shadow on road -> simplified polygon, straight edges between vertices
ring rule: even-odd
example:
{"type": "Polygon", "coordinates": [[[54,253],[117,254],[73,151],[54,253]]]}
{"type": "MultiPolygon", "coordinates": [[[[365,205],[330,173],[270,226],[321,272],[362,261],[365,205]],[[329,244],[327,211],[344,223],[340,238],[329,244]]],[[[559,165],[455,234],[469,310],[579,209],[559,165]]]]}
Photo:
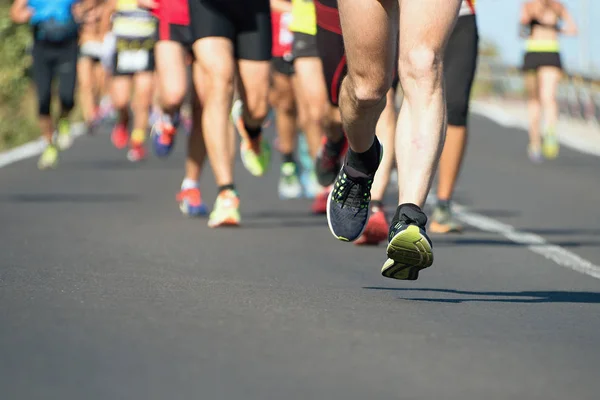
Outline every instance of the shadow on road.
{"type": "Polygon", "coordinates": [[[454,295],[451,297],[445,298],[423,297],[401,297],[398,299],[405,300],[447,303],[484,302],[515,303],[571,303],[600,304],[600,293],[596,292],[545,291],[500,292],[470,291],[466,291],[447,289],[421,288],[399,288],[377,287],[364,287],[362,289],[399,292],[419,292],[454,295]]]}
{"type": "Polygon", "coordinates": [[[61,167],[66,168],[74,167],[79,170],[99,170],[122,171],[143,169],[158,170],[166,170],[181,169],[181,165],[168,162],[157,163],[146,160],[139,163],[133,163],[124,158],[122,159],[90,160],[86,160],[65,162],[61,164],[61,167]]]}
{"type": "MultiPolygon", "coordinates": [[[[517,243],[507,239],[479,238],[460,238],[436,237],[434,243],[436,247],[447,246],[471,246],[475,245],[486,246],[496,246],[519,247],[526,247],[530,244],[517,243]]],[[[573,240],[569,241],[552,241],[547,244],[568,248],[583,247],[587,246],[592,247],[600,246],[600,241],[594,241],[590,240],[586,241],[580,240],[573,240]]]]}
{"type": "Polygon", "coordinates": [[[282,227],[288,227],[292,228],[299,227],[320,227],[327,226],[326,218],[322,215],[317,215],[305,210],[299,211],[277,210],[271,210],[245,214],[244,216],[243,227],[255,229],[262,229],[282,227]]]}
{"type": "Polygon", "coordinates": [[[100,193],[96,194],[86,193],[64,193],[62,194],[16,194],[0,197],[0,202],[29,203],[98,203],[121,202],[132,202],[137,200],[139,196],[131,194],[114,194],[100,193]]]}

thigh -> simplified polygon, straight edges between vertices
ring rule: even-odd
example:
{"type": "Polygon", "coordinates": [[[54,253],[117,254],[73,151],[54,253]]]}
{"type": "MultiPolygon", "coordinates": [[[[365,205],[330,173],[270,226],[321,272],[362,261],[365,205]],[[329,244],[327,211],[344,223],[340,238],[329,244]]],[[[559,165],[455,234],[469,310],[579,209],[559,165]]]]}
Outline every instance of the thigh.
{"type": "Polygon", "coordinates": [[[328,95],[323,70],[322,61],[317,57],[302,57],[304,58],[299,58],[294,61],[294,67],[300,90],[302,91],[302,96],[307,105],[322,105],[328,103],[328,95]]]}
{"type": "Polygon", "coordinates": [[[557,94],[557,90],[559,82],[562,76],[562,71],[558,67],[552,66],[543,66],[538,69],[538,78],[539,82],[540,98],[548,100],[556,99],[557,94]]]}
{"type": "Polygon", "coordinates": [[[435,56],[442,56],[448,40],[457,19],[459,9],[461,4],[461,0],[400,0],[399,45],[400,59],[402,60],[409,52],[422,50],[432,50],[435,56]]]}
{"type": "Polygon", "coordinates": [[[88,90],[92,88],[93,84],[94,76],[94,63],[91,58],[87,57],[79,57],[77,64],[77,74],[78,84],[80,89],[84,89],[88,90]]]}
{"type": "Polygon", "coordinates": [[[180,43],[173,41],[159,41],[156,45],[154,50],[155,54],[156,70],[159,85],[161,91],[184,93],[187,87],[187,80],[186,59],[185,61],[186,52],[185,48],[180,43]]]}
{"type": "Polygon", "coordinates": [[[348,66],[348,73],[352,76],[380,82],[391,81],[396,57],[396,41],[398,25],[398,5],[397,0],[339,0],[338,5],[348,66]]]}
{"type": "Polygon", "coordinates": [[[69,43],[64,45],[64,47],[57,53],[57,61],[56,72],[58,76],[61,95],[68,94],[68,92],[74,92],[77,79],[78,44],[76,40],[74,40],[69,43]]]}

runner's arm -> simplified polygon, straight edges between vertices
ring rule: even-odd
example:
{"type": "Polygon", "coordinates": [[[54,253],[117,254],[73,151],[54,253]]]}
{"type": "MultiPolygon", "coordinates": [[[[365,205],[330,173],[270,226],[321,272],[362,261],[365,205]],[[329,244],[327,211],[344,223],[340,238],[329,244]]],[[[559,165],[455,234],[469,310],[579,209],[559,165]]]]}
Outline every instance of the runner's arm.
{"type": "Polygon", "coordinates": [[[520,34],[519,32],[520,37],[525,38],[529,36],[530,34],[530,29],[529,25],[532,19],[531,13],[530,13],[528,4],[527,2],[522,4],[520,18],[520,34]]]}
{"type": "Polygon", "coordinates": [[[576,23],[572,16],[564,5],[560,4],[560,12],[559,16],[564,21],[564,25],[559,32],[568,36],[576,36],[578,33],[578,28],[576,23]]]}
{"type": "Polygon", "coordinates": [[[271,0],[270,2],[271,10],[282,13],[291,13],[292,11],[292,6],[290,1],[286,0],[271,0]]]}
{"type": "Polygon", "coordinates": [[[106,35],[111,29],[111,17],[116,8],[116,4],[117,0],[107,0],[103,8],[100,23],[100,28],[103,35],[106,35]]]}
{"type": "Polygon", "coordinates": [[[33,10],[28,7],[28,0],[15,0],[11,6],[10,11],[10,17],[13,22],[19,24],[28,23],[31,18],[33,14],[33,10]]]}

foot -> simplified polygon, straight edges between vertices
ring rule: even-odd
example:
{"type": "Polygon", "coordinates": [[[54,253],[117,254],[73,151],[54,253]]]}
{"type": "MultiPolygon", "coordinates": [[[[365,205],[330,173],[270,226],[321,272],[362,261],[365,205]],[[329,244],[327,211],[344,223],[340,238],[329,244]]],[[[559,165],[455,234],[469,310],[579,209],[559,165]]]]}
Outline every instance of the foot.
{"type": "Polygon", "coordinates": [[[259,177],[265,174],[270,164],[271,153],[271,149],[267,141],[261,136],[251,139],[242,138],[240,148],[241,156],[243,164],[248,171],[253,175],[259,177]]]}
{"type": "Polygon", "coordinates": [[[552,133],[549,133],[543,136],[542,152],[544,157],[549,160],[556,159],[559,153],[559,143],[556,134],[552,133]]]}
{"type": "Polygon", "coordinates": [[[371,206],[371,213],[365,229],[363,233],[355,242],[356,245],[377,245],[386,240],[389,231],[389,227],[383,208],[378,206],[371,206]]]}
{"type": "Polygon", "coordinates": [[[111,140],[114,146],[118,149],[124,149],[127,145],[129,141],[129,135],[128,130],[126,125],[122,123],[117,123],[113,129],[111,135],[111,140]]]}
{"type": "Polygon", "coordinates": [[[239,226],[241,218],[239,210],[239,198],[237,194],[234,190],[225,190],[219,194],[216,200],[213,210],[210,215],[208,223],[208,226],[212,228],[226,226],[239,226]]]}
{"type": "Polygon", "coordinates": [[[173,149],[177,132],[177,122],[173,121],[169,118],[161,117],[152,125],[151,134],[152,142],[155,155],[159,157],[167,157],[173,149]]]}
{"type": "Polygon", "coordinates": [[[440,233],[442,234],[454,232],[461,232],[463,228],[462,224],[453,215],[451,207],[447,205],[442,206],[437,204],[432,215],[432,220],[430,224],[429,229],[432,233],[440,233]]]}
{"type": "Polygon", "coordinates": [[[427,218],[420,208],[412,204],[408,204],[399,206],[393,219],[388,237],[389,242],[387,248],[387,260],[384,264],[381,270],[382,275],[389,278],[403,280],[414,280],[418,279],[419,271],[432,265],[433,261],[432,245],[431,241],[427,235],[425,227],[427,222],[427,218]]]}
{"type": "MultiPolygon", "coordinates": [[[[363,232],[366,226],[370,212],[370,194],[371,188],[375,174],[374,170],[372,174],[365,174],[345,164],[338,173],[329,196],[327,204],[327,213],[328,223],[330,230],[335,237],[342,241],[352,242],[358,238],[363,232]]],[[[383,152],[383,148],[376,138],[375,140],[378,147],[379,161],[380,163],[383,152]]]]}
{"type": "Polygon", "coordinates": [[[331,192],[332,188],[331,186],[325,188],[321,188],[321,191],[317,193],[313,201],[311,208],[312,212],[317,215],[322,215],[327,213],[327,204],[330,192],[331,192]]]}
{"type": "Polygon", "coordinates": [[[202,200],[201,191],[197,188],[191,188],[187,189],[183,189],[178,193],[176,198],[180,208],[181,212],[185,215],[194,217],[207,215],[208,211],[207,207],[202,200]]]}
{"type": "Polygon", "coordinates": [[[268,142],[260,135],[254,138],[249,138],[244,126],[243,117],[243,102],[239,99],[234,102],[232,107],[231,116],[233,122],[241,138],[240,150],[242,161],[244,166],[252,175],[260,177],[266,173],[270,164],[271,154],[271,148],[268,142]]]}
{"type": "Polygon", "coordinates": [[[282,164],[281,169],[280,177],[278,187],[278,191],[280,199],[292,199],[301,198],[303,189],[298,176],[297,166],[295,162],[287,162],[282,164]]]}
{"type": "Polygon", "coordinates": [[[58,148],[61,150],[66,150],[72,146],[73,141],[70,122],[65,118],[61,118],[58,123],[57,142],[58,148]]]}
{"type": "Polygon", "coordinates": [[[41,170],[56,168],[58,163],[59,155],[59,150],[55,145],[49,144],[44,150],[41,155],[38,161],[38,168],[41,170]]]}
{"type": "Polygon", "coordinates": [[[539,164],[543,162],[543,158],[542,151],[539,147],[535,146],[529,145],[527,150],[530,161],[535,164],[539,164]]]}

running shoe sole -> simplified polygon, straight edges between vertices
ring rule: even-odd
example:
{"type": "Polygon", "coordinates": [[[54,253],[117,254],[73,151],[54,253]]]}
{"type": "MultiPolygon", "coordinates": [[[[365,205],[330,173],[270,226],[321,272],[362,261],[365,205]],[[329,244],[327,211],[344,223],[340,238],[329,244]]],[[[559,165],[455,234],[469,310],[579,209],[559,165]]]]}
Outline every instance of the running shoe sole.
{"type": "Polygon", "coordinates": [[[388,244],[387,249],[388,260],[384,264],[381,270],[382,275],[388,278],[402,280],[417,280],[420,270],[430,267],[433,263],[433,256],[432,249],[427,239],[420,231],[418,227],[414,225],[410,225],[405,229],[397,233],[388,244]]]}

